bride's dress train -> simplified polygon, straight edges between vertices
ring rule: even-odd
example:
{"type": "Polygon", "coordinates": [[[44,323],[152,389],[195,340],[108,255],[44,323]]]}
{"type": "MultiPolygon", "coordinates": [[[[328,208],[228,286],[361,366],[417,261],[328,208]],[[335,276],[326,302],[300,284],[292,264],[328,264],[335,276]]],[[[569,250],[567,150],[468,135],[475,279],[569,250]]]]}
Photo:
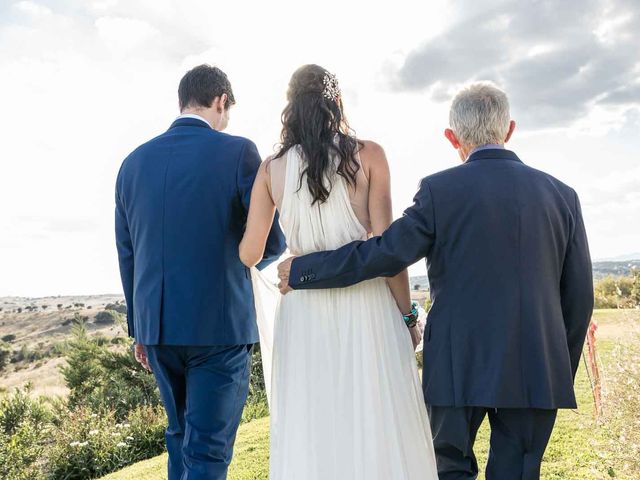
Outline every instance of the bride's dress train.
{"type": "MultiPolygon", "coordinates": [[[[271,371],[270,407],[271,430],[270,480],[438,480],[430,429],[409,332],[384,279],[374,279],[345,289],[299,290],[282,297],[277,307],[274,326],[259,314],[267,382],[271,371]],[[269,358],[271,351],[268,339],[273,329],[272,367],[269,358]]],[[[300,189],[299,179],[303,161],[297,147],[287,153],[280,219],[291,252],[298,255],[321,250],[334,249],[354,240],[365,239],[367,235],[351,207],[347,185],[342,177],[334,176],[331,193],[326,203],[311,205],[311,196],[304,181],[300,189]]],[[[262,290],[270,288],[254,273],[254,281],[262,290]]]]}

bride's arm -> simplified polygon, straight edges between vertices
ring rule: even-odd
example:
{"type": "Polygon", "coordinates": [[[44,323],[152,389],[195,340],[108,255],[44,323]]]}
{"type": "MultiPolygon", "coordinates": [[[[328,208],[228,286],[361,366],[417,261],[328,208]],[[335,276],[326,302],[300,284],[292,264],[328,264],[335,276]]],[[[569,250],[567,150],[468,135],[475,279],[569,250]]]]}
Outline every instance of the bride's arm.
{"type": "MultiPolygon", "coordinates": [[[[387,158],[382,147],[372,142],[365,142],[365,146],[360,153],[362,159],[366,159],[369,172],[369,191],[368,204],[373,233],[376,236],[381,235],[393,221],[390,180],[390,173],[387,158]]],[[[411,302],[408,271],[405,269],[394,277],[388,278],[387,282],[400,310],[404,315],[411,311],[411,302]]]]}
{"type": "Polygon", "coordinates": [[[276,208],[270,192],[270,179],[267,167],[269,162],[265,161],[260,165],[251,193],[251,197],[247,223],[244,235],[239,247],[239,253],[242,263],[248,267],[252,267],[258,264],[263,258],[266,242],[273,223],[276,208]]]}

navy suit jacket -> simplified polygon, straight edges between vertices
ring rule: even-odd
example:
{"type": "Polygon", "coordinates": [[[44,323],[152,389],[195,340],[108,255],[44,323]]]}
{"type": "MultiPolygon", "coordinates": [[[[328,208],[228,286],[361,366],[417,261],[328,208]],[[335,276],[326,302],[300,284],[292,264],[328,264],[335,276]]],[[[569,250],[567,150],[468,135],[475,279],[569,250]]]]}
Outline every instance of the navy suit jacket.
{"type": "MultiPolygon", "coordinates": [[[[139,147],[124,160],[117,178],[115,228],[121,275],[127,304],[129,333],[139,344],[192,345],[234,345],[256,343],[258,339],[250,271],[240,262],[238,249],[245,228],[252,186],[261,160],[255,145],[249,140],[215,131],[201,120],[189,118],[175,120],[167,132],[139,147]]],[[[276,217],[268,239],[264,259],[259,269],[278,258],[285,249],[285,242],[276,217]]]]}
{"type": "Polygon", "coordinates": [[[427,403],[436,406],[477,406],[501,408],[572,408],[576,406],[573,384],[593,306],[591,261],[579,201],[574,190],[547,174],[527,166],[510,150],[489,149],[476,152],[462,165],[424,178],[412,206],[380,236],[364,241],[350,243],[335,251],[314,253],[294,259],[290,274],[290,286],[295,289],[344,287],[379,276],[392,276],[426,256],[432,301],[425,334],[423,386],[427,403]]]}

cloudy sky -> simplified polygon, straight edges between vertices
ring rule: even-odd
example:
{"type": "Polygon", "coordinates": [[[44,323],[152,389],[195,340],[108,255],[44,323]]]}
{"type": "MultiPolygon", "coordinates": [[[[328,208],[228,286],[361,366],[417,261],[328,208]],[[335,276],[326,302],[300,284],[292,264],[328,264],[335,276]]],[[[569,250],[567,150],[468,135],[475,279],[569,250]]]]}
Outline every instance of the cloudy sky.
{"type": "MultiPolygon", "coordinates": [[[[191,0],[0,0],[0,295],[92,294],[120,291],[112,228],[114,179],[121,161],[136,146],[166,129],[178,112],[176,92],[179,79],[187,69],[202,62],[216,64],[229,74],[238,100],[228,132],[253,138],[264,156],[271,153],[279,135],[279,119],[289,75],[302,63],[318,63],[338,74],[351,124],[361,138],[377,140],[386,150],[392,167],[394,208],[397,215],[409,204],[421,177],[456,164],[457,156],[443,138],[451,96],[460,86],[474,80],[492,80],[507,89],[518,129],[510,145],[526,163],[551,173],[576,188],[581,196],[594,258],[606,258],[640,251],[640,6],[636,0],[490,1],[457,0],[421,2],[268,1],[262,2],[191,0]]],[[[424,272],[423,265],[412,267],[413,274],[424,272]]]]}

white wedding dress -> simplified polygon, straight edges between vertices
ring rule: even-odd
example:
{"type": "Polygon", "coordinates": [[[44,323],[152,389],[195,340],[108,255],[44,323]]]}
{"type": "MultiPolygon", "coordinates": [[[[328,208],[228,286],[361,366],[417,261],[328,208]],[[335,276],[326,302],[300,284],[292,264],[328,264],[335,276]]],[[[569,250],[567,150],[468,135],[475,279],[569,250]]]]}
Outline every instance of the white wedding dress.
{"type": "MultiPolygon", "coordinates": [[[[385,280],[381,278],[367,281],[345,289],[296,290],[274,301],[272,285],[254,269],[254,282],[266,381],[270,388],[271,433],[270,480],[438,480],[431,434],[410,335],[385,280]],[[274,309],[275,317],[264,313],[274,309]]],[[[334,174],[329,198],[325,203],[312,205],[312,198],[305,182],[299,183],[303,162],[299,148],[292,148],[287,153],[280,221],[291,253],[297,255],[337,248],[351,241],[366,239],[368,233],[359,222],[351,205],[346,180],[334,174]]]]}

